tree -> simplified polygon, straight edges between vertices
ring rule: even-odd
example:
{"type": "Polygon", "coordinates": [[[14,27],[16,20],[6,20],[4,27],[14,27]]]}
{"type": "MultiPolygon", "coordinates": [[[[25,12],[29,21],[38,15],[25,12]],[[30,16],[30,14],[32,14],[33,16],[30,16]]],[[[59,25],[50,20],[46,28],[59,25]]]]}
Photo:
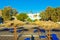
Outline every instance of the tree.
{"type": "Polygon", "coordinates": [[[11,16],[15,16],[17,13],[17,11],[16,10],[11,8],[12,7],[5,7],[2,11],[2,16],[4,20],[5,21],[9,20],[13,17],[11,16]]]}
{"type": "Polygon", "coordinates": [[[40,14],[41,20],[45,20],[45,12],[41,12],[40,14]]]}
{"type": "Polygon", "coordinates": [[[56,22],[60,21],[60,17],[59,19],[60,15],[60,7],[56,8],[48,7],[46,10],[40,13],[40,16],[42,20],[47,20],[45,21],[50,20],[56,22]]]}
{"type": "Polygon", "coordinates": [[[28,22],[32,22],[32,19],[28,17],[27,20],[28,22]]]}
{"type": "Polygon", "coordinates": [[[19,13],[21,14],[17,15],[17,19],[23,21],[25,21],[28,17],[29,16],[25,13],[19,13]]]}
{"type": "Polygon", "coordinates": [[[11,8],[9,7],[5,7],[2,11],[2,16],[4,20],[5,22],[5,20],[9,20],[11,18],[10,14],[11,8]]]}
{"type": "Polygon", "coordinates": [[[17,12],[18,13],[16,9],[12,9],[11,12],[11,13],[12,16],[16,16],[17,12]]]}

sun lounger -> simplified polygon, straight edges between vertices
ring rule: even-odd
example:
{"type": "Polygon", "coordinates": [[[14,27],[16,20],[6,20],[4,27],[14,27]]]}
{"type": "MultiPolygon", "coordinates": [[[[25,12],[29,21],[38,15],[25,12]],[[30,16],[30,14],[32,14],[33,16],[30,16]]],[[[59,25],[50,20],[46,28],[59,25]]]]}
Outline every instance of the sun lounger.
{"type": "Polygon", "coordinates": [[[41,39],[47,38],[47,36],[42,35],[44,36],[39,36],[40,40],[41,39]]]}
{"type": "Polygon", "coordinates": [[[56,32],[60,32],[60,29],[52,29],[52,31],[56,32]]]}
{"type": "Polygon", "coordinates": [[[40,33],[41,32],[45,33],[45,30],[44,29],[40,29],[40,33]]]}
{"type": "Polygon", "coordinates": [[[29,31],[29,29],[22,29],[25,31],[29,31]]]}
{"type": "Polygon", "coordinates": [[[21,29],[17,30],[17,32],[19,33],[23,30],[21,29]]]}
{"type": "Polygon", "coordinates": [[[14,28],[9,28],[9,32],[13,33],[14,32],[14,28]]]}
{"type": "Polygon", "coordinates": [[[10,30],[7,28],[2,29],[5,31],[6,31],[10,30]]]}
{"type": "Polygon", "coordinates": [[[52,40],[59,40],[59,39],[56,34],[51,34],[51,36],[52,40]]]}
{"type": "Polygon", "coordinates": [[[9,32],[13,33],[14,31],[15,30],[11,30],[10,28],[9,32]]]}
{"type": "Polygon", "coordinates": [[[14,30],[14,28],[9,28],[9,30],[14,30]]]}
{"type": "Polygon", "coordinates": [[[30,38],[26,38],[23,40],[30,40],[30,38]]]}
{"type": "Polygon", "coordinates": [[[34,33],[38,32],[38,29],[34,29],[34,33]]]}
{"type": "MultiPolygon", "coordinates": [[[[9,32],[13,33],[14,31],[14,29],[9,29],[9,32]]],[[[17,32],[19,33],[23,30],[21,29],[17,30],[17,32]]]]}

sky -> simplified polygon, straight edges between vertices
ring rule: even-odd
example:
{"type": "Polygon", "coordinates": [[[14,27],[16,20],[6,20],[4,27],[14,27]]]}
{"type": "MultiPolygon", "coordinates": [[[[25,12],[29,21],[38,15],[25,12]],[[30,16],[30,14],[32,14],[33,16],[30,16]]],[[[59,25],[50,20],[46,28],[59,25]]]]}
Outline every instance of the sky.
{"type": "Polygon", "coordinates": [[[32,11],[34,13],[44,11],[48,6],[55,7],[59,7],[60,5],[60,0],[0,0],[0,9],[2,9],[7,6],[9,6],[15,9],[19,12],[28,12],[32,11]]]}

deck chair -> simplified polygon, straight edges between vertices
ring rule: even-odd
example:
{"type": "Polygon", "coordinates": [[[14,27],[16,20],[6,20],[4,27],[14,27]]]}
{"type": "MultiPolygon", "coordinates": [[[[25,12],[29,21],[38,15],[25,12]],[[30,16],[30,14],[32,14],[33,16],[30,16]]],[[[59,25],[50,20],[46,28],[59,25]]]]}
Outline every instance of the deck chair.
{"type": "Polygon", "coordinates": [[[5,31],[6,31],[10,30],[7,28],[2,29],[5,31]]]}
{"type": "Polygon", "coordinates": [[[9,28],[9,32],[13,33],[14,32],[14,28],[9,28]]]}
{"type": "Polygon", "coordinates": [[[23,30],[21,29],[17,30],[17,32],[19,33],[23,30]]]}
{"type": "Polygon", "coordinates": [[[14,32],[14,28],[9,28],[9,32],[13,32],[12,33],[14,32]]]}
{"type": "Polygon", "coordinates": [[[15,31],[13,30],[9,30],[9,32],[13,33],[15,31]]]}
{"type": "Polygon", "coordinates": [[[26,38],[23,40],[30,40],[30,38],[26,38]]]}
{"type": "Polygon", "coordinates": [[[59,39],[56,34],[51,34],[51,36],[52,40],[59,40],[59,39]]]}
{"type": "Polygon", "coordinates": [[[44,29],[40,29],[40,33],[41,32],[45,33],[45,30],[44,29]]]}
{"type": "Polygon", "coordinates": [[[14,28],[9,28],[9,30],[14,30],[14,28]]]}
{"type": "Polygon", "coordinates": [[[38,30],[36,29],[34,29],[34,33],[38,32],[38,30]]]}
{"type": "Polygon", "coordinates": [[[41,39],[47,38],[47,36],[43,35],[38,37],[41,39]]]}
{"type": "Polygon", "coordinates": [[[56,32],[60,32],[60,30],[58,29],[52,29],[52,31],[56,32]]]}

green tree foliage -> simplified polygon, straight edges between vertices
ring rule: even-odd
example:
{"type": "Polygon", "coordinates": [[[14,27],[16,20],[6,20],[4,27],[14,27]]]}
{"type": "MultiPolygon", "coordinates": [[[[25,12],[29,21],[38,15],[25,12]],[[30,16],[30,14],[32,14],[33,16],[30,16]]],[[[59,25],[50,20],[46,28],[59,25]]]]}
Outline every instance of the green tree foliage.
{"type": "Polygon", "coordinates": [[[10,14],[11,8],[9,7],[5,7],[2,11],[2,16],[4,20],[9,20],[11,18],[10,14]]]}
{"type": "Polygon", "coordinates": [[[60,15],[60,7],[56,8],[48,7],[46,10],[40,13],[41,20],[47,20],[45,21],[50,20],[56,22],[60,21],[60,17],[59,19],[60,15]]]}
{"type": "Polygon", "coordinates": [[[27,20],[28,22],[32,22],[32,19],[28,17],[27,20]]]}
{"type": "Polygon", "coordinates": [[[18,13],[16,9],[12,9],[11,12],[11,13],[12,16],[16,16],[17,12],[18,13]]]}
{"type": "Polygon", "coordinates": [[[5,21],[9,20],[13,17],[12,16],[16,15],[17,11],[16,10],[11,8],[12,7],[5,7],[2,11],[2,16],[4,20],[5,21]]]}
{"type": "Polygon", "coordinates": [[[21,13],[17,15],[17,19],[23,21],[25,21],[28,17],[29,16],[25,13],[21,13]]]}

